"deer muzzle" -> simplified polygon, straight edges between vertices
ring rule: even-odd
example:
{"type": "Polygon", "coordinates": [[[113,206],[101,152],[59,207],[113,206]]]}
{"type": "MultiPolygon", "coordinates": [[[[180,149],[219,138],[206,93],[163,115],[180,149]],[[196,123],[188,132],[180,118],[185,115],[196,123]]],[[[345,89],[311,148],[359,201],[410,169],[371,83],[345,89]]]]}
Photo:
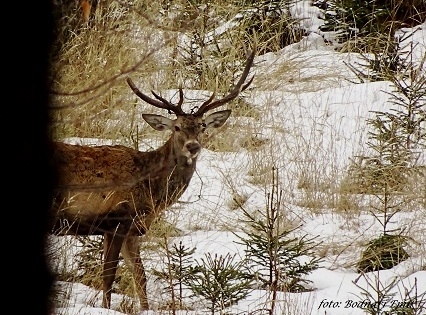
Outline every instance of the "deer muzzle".
{"type": "Polygon", "coordinates": [[[200,152],[201,150],[201,146],[198,141],[194,140],[190,140],[184,143],[183,150],[184,155],[189,159],[187,161],[189,165],[192,164],[192,160],[196,158],[200,152]]]}

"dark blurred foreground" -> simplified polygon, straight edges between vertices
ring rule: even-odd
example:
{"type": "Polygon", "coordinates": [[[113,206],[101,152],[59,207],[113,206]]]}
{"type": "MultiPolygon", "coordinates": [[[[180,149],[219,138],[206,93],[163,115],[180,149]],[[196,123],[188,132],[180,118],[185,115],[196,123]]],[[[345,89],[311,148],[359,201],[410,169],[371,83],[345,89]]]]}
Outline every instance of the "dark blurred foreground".
{"type": "Polygon", "coordinates": [[[3,3],[3,11],[1,45],[3,54],[2,71],[2,135],[3,144],[1,152],[4,165],[3,173],[5,192],[3,189],[2,224],[2,242],[5,246],[2,251],[3,265],[2,271],[3,279],[2,285],[6,296],[2,296],[3,308],[13,308],[13,313],[37,315],[48,314],[48,294],[51,284],[51,278],[47,270],[43,254],[46,218],[45,217],[51,198],[51,190],[54,180],[53,172],[49,167],[49,153],[47,132],[48,120],[48,99],[47,86],[48,54],[52,40],[51,35],[53,30],[50,1],[25,1],[3,3]]]}

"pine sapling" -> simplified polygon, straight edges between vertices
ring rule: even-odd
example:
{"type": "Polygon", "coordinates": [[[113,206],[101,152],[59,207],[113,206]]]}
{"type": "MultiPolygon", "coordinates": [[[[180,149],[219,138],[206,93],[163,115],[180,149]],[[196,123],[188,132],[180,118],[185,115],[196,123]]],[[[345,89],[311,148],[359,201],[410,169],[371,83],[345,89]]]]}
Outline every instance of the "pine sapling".
{"type": "MultiPolygon", "coordinates": [[[[162,246],[165,253],[166,267],[161,270],[154,270],[152,273],[160,279],[166,281],[167,284],[165,290],[170,293],[171,301],[170,308],[174,314],[177,309],[184,309],[184,294],[185,282],[192,277],[198,272],[197,268],[193,267],[193,260],[192,256],[196,248],[187,248],[180,240],[179,244],[174,243],[170,246],[162,246]]],[[[167,245],[167,242],[163,243],[167,245]]]]}
{"type": "Polygon", "coordinates": [[[312,249],[314,246],[312,240],[305,237],[291,237],[290,235],[295,229],[285,229],[283,221],[282,192],[278,187],[278,172],[274,167],[273,171],[271,191],[266,196],[266,204],[264,212],[258,210],[254,215],[242,208],[243,213],[246,218],[246,228],[244,229],[245,235],[237,235],[241,243],[246,246],[245,252],[247,257],[249,257],[249,265],[251,269],[255,271],[257,279],[263,288],[270,290],[271,294],[271,313],[274,312],[276,298],[278,291],[299,292],[308,290],[309,281],[302,277],[308,274],[313,270],[317,269],[320,259],[313,257],[312,249]],[[309,258],[304,261],[302,263],[302,258],[309,258]]]}
{"type": "Polygon", "coordinates": [[[209,309],[212,315],[218,310],[221,311],[246,297],[252,290],[251,286],[253,278],[246,267],[246,263],[244,260],[236,261],[236,255],[227,254],[224,256],[216,254],[213,257],[209,252],[197,262],[197,271],[200,271],[192,277],[186,279],[185,281],[196,296],[200,296],[209,301],[209,309]]]}

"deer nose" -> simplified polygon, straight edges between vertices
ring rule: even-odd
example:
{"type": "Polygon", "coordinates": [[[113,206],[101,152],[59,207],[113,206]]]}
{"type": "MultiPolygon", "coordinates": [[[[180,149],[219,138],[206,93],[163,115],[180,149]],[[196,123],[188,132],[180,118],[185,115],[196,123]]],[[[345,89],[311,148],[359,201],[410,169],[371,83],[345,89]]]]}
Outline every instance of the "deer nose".
{"type": "Polygon", "coordinates": [[[195,155],[196,154],[200,151],[201,147],[201,145],[197,142],[189,142],[185,144],[186,149],[190,152],[191,155],[195,155]]]}

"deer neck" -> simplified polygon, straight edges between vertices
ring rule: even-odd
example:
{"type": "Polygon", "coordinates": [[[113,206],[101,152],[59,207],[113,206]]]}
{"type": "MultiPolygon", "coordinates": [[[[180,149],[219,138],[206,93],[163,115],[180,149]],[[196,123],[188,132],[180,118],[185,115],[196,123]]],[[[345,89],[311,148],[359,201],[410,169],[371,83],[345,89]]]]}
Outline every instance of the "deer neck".
{"type": "Polygon", "coordinates": [[[140,183],[145,187],[143,189],[150,192],[150,199],[153,204],[154,208],[161,211],[173,203],[184,193],[188,186],[195,170],[196,164],[195,158],[190,165],[187,162],[187,157],[183,156],[174,149],[173,142],[169,140],[161,147],[153,151],[144,153],[140,152],[141,158],[139,162],[141,166],[146,165],[151,168],[144,167],[144,171],[149,177],[140,183]]]}
{"type": "Polygon", "coordinates": [[[163,153],[165,158],[166,164],[172,166],[175,172],[191,172],[191,176],[196,166],[196,158],[192,158],[190,159],[183,155],[180,147],[175,146],[172,136],[160,149],[163,153]]]}

